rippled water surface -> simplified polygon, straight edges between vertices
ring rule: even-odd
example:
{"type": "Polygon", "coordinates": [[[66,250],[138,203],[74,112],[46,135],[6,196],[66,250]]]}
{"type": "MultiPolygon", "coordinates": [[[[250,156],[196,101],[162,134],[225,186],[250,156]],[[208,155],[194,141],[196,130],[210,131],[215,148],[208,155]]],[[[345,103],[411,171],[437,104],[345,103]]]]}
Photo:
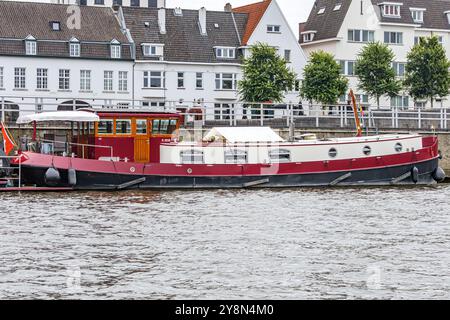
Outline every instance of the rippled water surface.
{"type": "Polygon", "coordinates": [[[1,241],[0,252],[0,298],[140,299],[413,299],[450,299],[450,186],[420,188],[320,189],[220,191],[125,192],[121,193],[0,194],[1,241]]]}

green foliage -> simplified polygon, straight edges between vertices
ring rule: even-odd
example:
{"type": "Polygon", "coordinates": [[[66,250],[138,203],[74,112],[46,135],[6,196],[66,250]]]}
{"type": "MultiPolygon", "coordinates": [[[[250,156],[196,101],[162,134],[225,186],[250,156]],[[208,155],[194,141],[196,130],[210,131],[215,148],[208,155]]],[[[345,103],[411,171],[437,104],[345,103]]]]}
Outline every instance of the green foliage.
{"type": "Polygon", "coordinates": [[[359,79],[359,83],[358,88],[376,99],[378,107],[380,104],[380,99],[384,94],[392,97],[397,95],[402,88],[402,82],[396,78],[396,74],[392,66],[395,59],[395,56],[391,49],[385,44],[378,42],[374,42],[366,45],[358,55],[355,68],[355,72],[359,79]]]}
{"type": "Polygon", "coordinates": [[[289,69],[287,65],[287,61],[278,55],[276,49],[266,44],[258,43],[251,47],[251,56],[243,61],[243,80],[239,81],[239,92],[243,101],[250,102],[281,102],[284,98],[284,93],[295,84],[296,74],[289,69]]]}
{"type": "Polygon", "coordinates": [[[335,60],[334,55],[321,51],[318,51],[311,53],[310,59],[304,70],[304,79],[301,86],[301,96],[310,101],[315,101],[323,104],[332,105],[337,103],[339,97],[345,94],[348,86],[348,81],[344,76],[340,74],[340,65],[335,60]]]}
{"type": "Polygon", "coordinates": [[[407,62],[405,79],[404,83],[410,94],[415,100],[420,99],[429,99],[433,107],[433,102],[436,97],[444,97],[448,95],[450,84],[450,75],[449,73],[450,63],[446,56],[445,50],[436,36],[430,38],[421,38],[418,44],[414,46],[407,56],[407,62]]]}

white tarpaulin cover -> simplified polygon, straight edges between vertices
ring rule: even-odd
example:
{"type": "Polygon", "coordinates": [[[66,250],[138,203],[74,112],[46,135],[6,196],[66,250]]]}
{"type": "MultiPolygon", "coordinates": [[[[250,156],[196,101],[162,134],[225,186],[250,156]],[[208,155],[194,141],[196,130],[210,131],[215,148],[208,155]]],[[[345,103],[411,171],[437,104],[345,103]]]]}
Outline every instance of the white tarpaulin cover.
{"type": "Polygon", "coordinates": [[[284,142],[284,140],[269,127],[216,127],[211,130],[204,138],[205,141],[211,141],[224,140],[230,143],[247,142],[284,142]]]}
{"type": "Polygon", "coordinates": [[[99,117],[95,114],[90,112],[82,111],[60,111],[56,112],[47,112],[39,113],[28,115],[20,116],[15,123],[20,124],[26,124],[34,122],[57,121],[82,122],[99,122],[99,117]]]}

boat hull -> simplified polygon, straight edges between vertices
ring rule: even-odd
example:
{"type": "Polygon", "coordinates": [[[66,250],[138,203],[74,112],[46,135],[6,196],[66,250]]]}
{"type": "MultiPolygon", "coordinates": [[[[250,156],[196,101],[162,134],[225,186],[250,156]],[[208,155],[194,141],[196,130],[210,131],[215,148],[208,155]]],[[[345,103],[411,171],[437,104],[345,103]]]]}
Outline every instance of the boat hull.
{"type": "Polygon", "coordinates": [[[60,183],[48,183],[45,178],[48,167],[31,166],[23,165],[22,170],[25,184],[41,187],[71,187],[75,190],[113,190],[136,189],[215,189],[238,188],[283,188],[306,187],[341,186],[377,186],[400,185],[428,185],[436,183],[434,176],[439,167],[439,158],[401,165],[366,169],[329,172],[306,173],[300,174],[282,174],[251,176],[179,176],[126,174],[76,170],[76,184],[71,186],[67,183],[69,174],[67,169],[58,169],[60,176],[60,183]]]}

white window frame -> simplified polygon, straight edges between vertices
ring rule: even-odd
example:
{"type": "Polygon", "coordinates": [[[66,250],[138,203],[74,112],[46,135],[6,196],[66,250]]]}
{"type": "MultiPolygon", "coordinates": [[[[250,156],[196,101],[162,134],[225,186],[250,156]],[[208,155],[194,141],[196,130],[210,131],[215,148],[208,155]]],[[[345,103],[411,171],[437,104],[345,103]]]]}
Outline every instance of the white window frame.
{"type": "Polygon", "coordinates": [[[347,76],[356,76],[355,69],[355,67],[356,61],[348,60],[339,60],[339,63],[341,67],[341,74],[347,76]],[[351,70],[350,65],[352,65],[352,68],[353,72],[351,73],[349,72],[350,68],[351,70]]]}
{"type": "Polygon", "coordinates": [[[267,25],[267,33],[281,33],[281,25],[267,25]]]}
{"type": "Polygon", "coordinates": [[[114,71],[109,70],[105,70],[104,73],[104,88],[103,88],[105,92],[113,92],[113,91],[114,71]]]}
{"type": "Polygon", "coordinates": [[[375,31],[371,30],[357,29],[348,29],[347,36],[347,41],[349,42],[364,43],[374,42],[375,40],[375,31]],[[366,40],[364,40],[364,39],[366,35],[366,40]],[[351,38],[350,36],[351,33],[351,38]]]}
{"type": "Polygon", "coordinates": [[[384,6],[382,12],[384,17],[391,17],[400,18],[401,16],[401,5],[403,4],[386,2],[381,4],[384,6]]]}
{"type": "Polygon", "coordinates": [[[244,164],[248,163],[248,152],[244,150],[239,150],[235,149],[237,150],[226,150],[224,153],[224,159],[225,164],[244,164]]]}
{"type": "Polygon", "coordinates": [[[37,68],[36,71],[36,89],[41,90],[47,90],[48,88],[48,69],[46,68],[37,68]]]}
{"type": "Polygon", "coordinates": [[[290,63],[292,58],[292,50],[288,49],[285,49],[284,52],[284,58],[286,61],[286,62],[290,63]]]}
{"type": "Polygon", "coordinates": [[[184,89],[185,87],[185,73],[183,72],[177,72],[177,88],[180,89],[184,89]],[[182,85],[180,85],[180,80],[182,83],[182,85]]]}
{"type": "Polygon", "coordinates": [[[383,40],[385,44],[399,45],[403,45],[403,40],[404,42],[403,36],[403,32],[399,32],[385,31],[384,34],[384,38],[383,40]],[[395,40],[393,43],[392,39],[392,35],[395,34],[395,40]],[[389,34],[388,41],[387,43],[386,41],[386,34],[389,34]],[[399,41],[400,40],[402,41],[399,41]]]}
{"type": "Polygon", "coordinates": [[[59,74],[58,85],[59,90],[70,90],[70,70],[68,69],[59,69],[58,74],[59,74]]]}
{"type": "Polygon", "coordinates": [[[232,47],[216,47],[215,49],[217,58],[226,59],[235,59],[236,57],[236,49],[232,47]]]}
{"type": "Polygon", "coordinates": [[[203,89],[204,87],[204,78],[203,73],[199,72],[196,72],[196,89],[203,89]],[[200,82],[200,87],[199,85],[200,82]]]}
{"type": "Polygon", "coordinates": [[[393,62],[392,66],[394,70],[397,77],[404,77],[405,75],[406,67],[406,63],[404,62],[393,62]],[[400,72],[401,71],[403,72],[400,72]]]}
{"type": "Polygon", "coordinates": [[[414,22],[419,23],[423,23],[424,21],[424,16],[426,9],[422,8],[410,8],[412,18],[414,22]]]}
{"type": "Polygon", "coordinates": [[[81,53],[80,47],[80,43],[76,42],[72,42],[69,44],[69,48],[70,56],[73,57],[80,57],[80,51],[81,53]]]}
{"type": "Polygon", "coordinates": [[[4,87],[4,67],[2,66],[0,66],[0,89],[3,89],[4,87]]]}
{"type": "Polygon", "coordinates": [[[409,96],[397,95],[399,96],[393,97],[391,99],[391,107],[403,108],[404,109],[409,108],[410,100],[411,100],[409,96]],[[408,103],[406,104],[405,105],[405,100],[408,103]],[[401,101],[401,103],[400,104],[397,102],[401,101]]]}
{"type": "Polygon", "coordinates": [[[162,71],[144,71],[143,74],[143,88],[150,89],[161,89],[165,88],[165,73],[162,71]],[[152,80],[155,79],[159,79],[160,81],[160,86],[153,86],[152,84],[152,80]]]}
{"type": "Polygon", "coordinates": [[[341,10],[342,6],[342,3],[337,3],[334,7],[333,11],[337,11],[341,10]]]}
{"type": "Polygon", "coordinates": [[[274,149],[269,151],[269,159],[271,163],[286,163],[291,162],[292,154],[293,153],[289,150],[285,149],[274,149]],[[286,158],[285,156],[287,155],[288,157],[286,158]]]}
{"type": "Polygon", "coordinates": [[[80,70],[80,91],[91,91],[91,70],[80,70]]]}
{"type": "Polygon", "coordinates": [[[204,156],[204,152],[199,150],[184,150],[180,152],[180,160],[182,164],[203,164],[205,163],[204,156]]]}
{"type": "Polygon", "coordinates": [[[26,55],[37,55],[37,41],[35,40],[27,40],[25,41],[26,51],[26,55]]]}
{"type": "Polygon", "coordinates": [[[114,59],[120,59],[121,57],[121,45],[119,44],[111,44],[111,58],[114,59]]]}
{"type": "Polygon", "coordinates": [[[314,40],[315,33],[311,32],[307,32],[309,33],[304,33],[303,36],[303,42],[310,42],[314,40]]]}
{"type": "Polygon", "coordinates": [[[237,74],[233,73],[216,73],[215,82],[215,88],[216,90],[225,91],[235,91],[237,88],[237,74]],[[225,81],[227,82],[231,81],[232,88],[223,88],[225,87],[224,85],[225,81]]]}
{"type": "Polygon", "coordinates": [[[325,13],[326,9],[326,7],[321,7],[317,13],[317,15],[321,15],[325,13]]]}
{"type": "Polygon", "coordinates": [[[127,92],[128,90],[128,71],[119,71],[118,74],[118,91],[121,92],[127,92]]]}
{"type": "Polygon", "coordinates": [[[157,56],[157,46],[155,45],[148,44],[144,44],[142,45],[143,55],[147,57],[157,56]]]}
{"type": "Polygon", "coordinates": [[[15,67],[14,70],[14,88],[17,89],[26,89],[26,68],[20,67],[15,67]]]}

